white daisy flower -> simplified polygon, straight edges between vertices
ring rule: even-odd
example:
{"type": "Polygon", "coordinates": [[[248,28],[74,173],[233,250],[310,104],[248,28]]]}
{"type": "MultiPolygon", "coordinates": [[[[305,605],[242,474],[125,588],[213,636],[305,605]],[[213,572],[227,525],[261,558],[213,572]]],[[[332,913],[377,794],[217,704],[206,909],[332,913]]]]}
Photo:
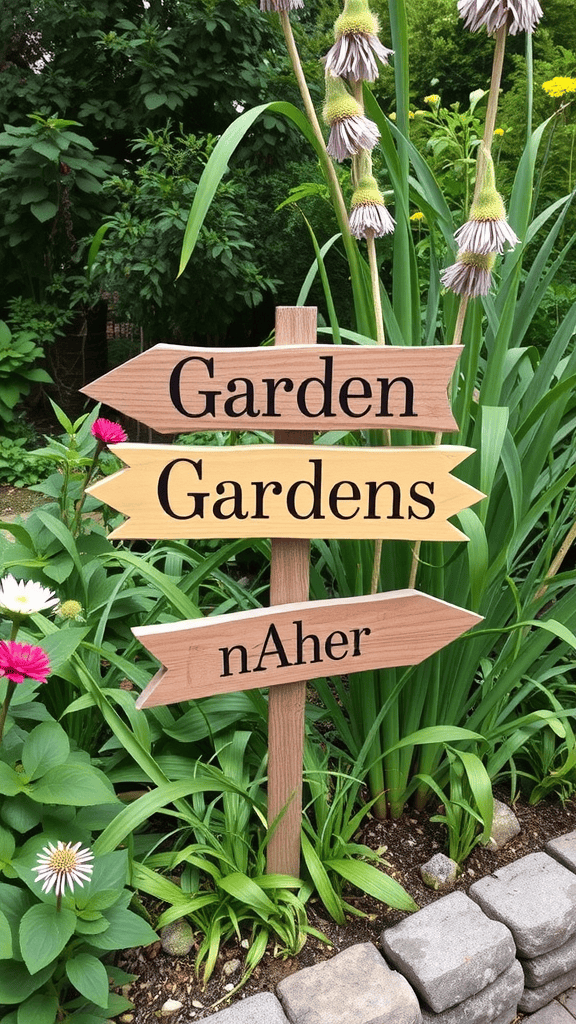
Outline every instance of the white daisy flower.
{"type": "Polygon", "coordinates": [[[51,590],[34,581],[27,581],[17,580],[9,573],[0,583],[0,611],[14,615],[25,616],[45,610],[58,604],[58,599],[51,590]]]}
{"type": "Polygon", "coordinates": [[[73,847],[69,842],[65,844],[58,840],[56,848],[50,842],[38,856],[38,865],[31,869],[37,873],[36,882],[43,881],[42,891],[48,893],[54,888],[55,895],[60,898],[64,893],[67,882],[70,892],[74,892],[74,882],[83,887],[84,881],[90,881],[93,869],[93,865],[87,862],[93,859],[93,853],[87,848],[81,849],[81,842],[76,843],[73,847]]]}

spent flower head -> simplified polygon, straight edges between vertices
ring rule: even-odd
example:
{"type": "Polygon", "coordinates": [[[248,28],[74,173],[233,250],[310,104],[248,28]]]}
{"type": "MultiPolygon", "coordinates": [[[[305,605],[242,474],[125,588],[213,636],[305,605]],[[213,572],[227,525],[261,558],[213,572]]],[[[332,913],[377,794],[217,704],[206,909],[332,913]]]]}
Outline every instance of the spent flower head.
{"type": "Polygon", "coordinates": [[[127,435],[119,423],[103,418],[96,419],[91,428],[92,435],[99,441],[104,444],[113,444],[122,443],[127,440],[127,435]]]}
{"type": "Polygon", "coordinates": [[[380,237],[393,232],[395,223],[385,205],[384,199],[375,179],[372,175],[366,174],[360,180],[351,198],[351,210],[349,219],[350,231],[357,239],[366,238],[368,234],[374,237],[380,237]]]}
{"type": "Polygon", "coordinates": [[[576,93],[576,78],[572,78],[563,76],[557,76],[552,79],[543,83],[542,88],[548,95],[554,98],[560,98],[568,94],[576,93]]]}
{"type": "Polygon", "coordinates": [[[488,34],[492,35],[505,26],[510,34],[514,35],[520,32],[532,33],[542,17],[543,13],[538,0],[458,0],[458,11],[467,28],[473,32],[485,27],[488,34]]]}
{"type": "Polygon", "coordinates": [[[493,162],[490,155],[484,150],[485,158],[487,162],[483,184],[477,198],[472,205],[468,221],[456,231],[455,238],[460,250],[480,254],[497,253],[502,254],[507,245],[512,249],[519,243],[519,239],[506,220],[506,213],[503,199],[496,189],[493,162]]]}
{"type": "Polygon", "coordinates": [[[299,9],[304,7],[304,3],[303,0],[260,0],[260,10],[264,12],[287,12],[294,9],[299,9]]]}
{"type": "Polygon", "coordinates": [[[345,0],[344,10],[336,21],[334,26],[335,42],[325,58],[326,69],[336,76],[340,76],[355,81],[375,81],[379,74],[377,60],[386,66],[393,51],[383,46],[378,37],[379,27],[378,19],[369,8],[367,0],[345,0]]]}
{"type": "Polygon", "coordinates": [[[87,848],[81,848],[81,842],[76,843],[73,847],[70,842],[65,844],[58,840],[56,848],[50,842],[37,857],[38,863],[31,869],[37,873],[36,882],[43,881],[42,891],[48,893],[54,888],[55,895],[59,897],[63,895],[67,883],[72,893],[76,882],[82,888],[85,881],[90,881],[93,869],[93,865],[89,863],[94,857],[93,853],[87,848]]]}
{"type": "Polygon", "coordinates": [[[11,640],[6,641],[0,641],[0,678],[4,677],[13,682],[18,684],[30,679],[45,683],[50,672],[50,663],[48,657],[41,647],[29,644],[24,644],[11,640]]]}
{"type": "Polygon", "coordinates": [[[324,121],[331,129],[327,149],[329,155],[340,162],[357,154],[362,150],[372,150],[380,138],[380,134],[376,124],[364,116],[361,105],[347,90],[343,80],[327,71],[326,78],[326,98],[323,110],[324,121]]]}
{"type": "Polygon", "coordinates": [[[457,294],[469,298],[473,298],[488,294],[491,286],[491,274],[495,261],[495,255],[491,253],[484,255],[463,251],[458,253],[455,263],[444,270],[441,276],[441,282],[447,288],[457,294]]]}
{"type": "Polygon", "coordinates": [[[10,618],[26,616],[51,608],[58,604],[58,599],[51,590],[34,581],[27,581],[17,580],[9,573],[0,583],[0,612],[4,612],[10,618]]]}

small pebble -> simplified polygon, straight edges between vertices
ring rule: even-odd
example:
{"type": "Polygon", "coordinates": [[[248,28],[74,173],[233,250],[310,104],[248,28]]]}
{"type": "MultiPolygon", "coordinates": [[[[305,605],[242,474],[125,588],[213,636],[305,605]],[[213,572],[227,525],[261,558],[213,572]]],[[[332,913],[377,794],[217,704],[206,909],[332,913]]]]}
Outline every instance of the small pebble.
{"type": "Polygon", "coordinates": [[[161,1008],[161,1015],[170,1015],[174,1013],[178,1010],[182,1008],[183,1004],[179,1000],[167,999],[161,1008]]]}
{"type": "Polygon", "coordinates": [[[201,1002],[194,1000],[192,1002],[192,1006],[196,1007],[197,1008],[204,1008],[204,1004],[201,1003],[201,1002]]]}
{"type": "Polygon", "coordinates": [[[247,949],[249,948],[249,940],[247,939],[243,939],[240,944],[242,948],[247,949]]]}
{"type": "Polygon", "coordinates": [[[241,961],[238,959],[232,959],[228,961],[223,965],[222,973],[226,976],[229,976],[236,972],[241,966],[241,961]]]}
{"type": "Polygon", "coordinates": [[[233,983],[229,983],[225,985],[224,986],[224,990],[227,991],[231,991],[234,989],[234,985],[233,983]]]}

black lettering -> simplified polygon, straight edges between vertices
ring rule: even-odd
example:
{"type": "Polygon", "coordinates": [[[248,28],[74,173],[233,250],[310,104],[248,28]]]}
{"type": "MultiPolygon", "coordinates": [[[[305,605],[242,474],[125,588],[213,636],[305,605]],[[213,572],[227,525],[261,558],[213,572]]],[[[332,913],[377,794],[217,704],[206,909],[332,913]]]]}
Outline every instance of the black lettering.
{"type": "Polygon", "coordinates": [[[271,624],[267,632],[258,663],[253,671],[265,671],[266,667],[261,664],[264,657],[277,656],[279,663],[279,667],[290,667],[292,663],[288,661],[285,650],[275,625],[271,624]],[[272,646],[271,650],[267,650],[268,642],[272,642],[272,646]]]}
{"type": "Polygon", "coordinates": [[[339,630],[336,630],[327,637],[325,643],[325,648],[327,656],[332,660],[341,660],[347,656],[348,639],[345,633],[339,630]],[[339,655],[332,653],[334,647],[345,647],[346,649],[339,655]],[[337,637],[341,638],[338,640],[334,639],[337,637]]]}
{"type": "Polygon", "coordinates": [[[190,418],[199,418],[205,416],[215,416],[215,397],[222,393],[218,391],[199,391],[198,394],[204,396],[206,400],[203,411],[198,412],[192,412],[186,409],[182,403],[181,386],[182,371],[188,362],[197,361],[203,364],[208,369],[208,378],[213,379],[214,373],[214,358],[205,359],[199,356],[190,356],[180,361],[171,372],[169,383],[169,393],[173,406],[182,414],[190,418]]]}
{"type": "Polygon", "coordinates": [[[391,389],[394,384],[400,383],[404,384],[405,392],[405,397],[404,412],[400,413],[400,417],[416,417],[418,414],[414,412],[414,387],[412,382],[408,377],[401,376],[390,381],[388,378],[376,378],[381,385],[381,396],[379,416],[388,417],[394,415],[389,410],[389,394],[391,389]]]}
{"type": "Polygon", "coordinates": [[[321,417],[319,416],[332,417],[336,415],[332,410],[333,368],[333,356],[321,356],[320,359],[325,363],[324,374],[324,378],[311,377],[304,380],[297,389],[297,405],[302,414],[310,418],[321,417]],[[319,385],[323,395],[323,401],[319,409],[315,412],[310,410],[307,401],[307,393],[309,386],[314,384],[319,385]]]}
{"type": "Polygon", "coordinates": [[[242,487],[237,481],[227,480],[219,483],[216,487],[216,493],[221,495],[225,494],[225,489],[228,484],[232,487],[233,493],[222,498],[214,502],[213,513],[216,518],[221,520],[236,519],[243,520],[248,518],[248,512],[243,512],[242,501],[242,487]],[[232,502],[232,508],[230,512],[224,513],[223,508],[226,502],[232,502]]]}
{"type": "Polygon", "coordinates": [[[264,378],[262,382],[266,385],[267,397],[267,402],[265,415],[272,417],[277,417],[282,414],[276,411],[275,402],[277,390],[282,384],[285,392],[291,392],[294,388],[294,382],[288,378],[280,378],[276,380],[272,378],[264,378]]]}
{"type": "Polygon", "coordinates": [[[342,520],[349,520],[355,517],[359,511],[359,506],[347,516],[338,510],[338,502],[349,501],[359,501],[361,494],[359,487],[354,482],[345,480],[337,483],[332,487],[329,496],[329,507],[335,517],[342,520]],[[339,490],[344,487],[349,487],[352,493],[348,495],[343,494],[339,494],[339,490]]]}
{"type": "Polygon", "coordinates": [[[270,519],[269,515],[265,515],[263,511],[263,500],[266,491],[271,487],[273,494],[278,495],[282,492],[282,485],[277,481],[270,481],[266,483],[262,481],[253,481],[252,483],[255,489],[255,511],[251,518],[256,519],[270,519]]]}
{"type": "Polygon", "coordinates": [[[287,490],[286,501],[288,512],[295,518],[299,520],[304,520],[312,518],[317,519],[323,519],[326,517],[321,514],[321,495],[322,473],[322,464],[321,459],[310,459],[309,462],[314,468],[314,479],[313,483],[306,480],[297,481],[287,490]],[[297,489],[303,487],[309,487],[313,495],[313,502],[311,510],[305,514],[301,514],[296,510],[295,503],[296,493],[297,489]]]}
{"type": "Polygon", "coordinates": [[[222,664],[223,670],[220,677],[230,676],[234,674],[230,667],[230,656],[233,651],[240,652],[240,669],[238,674],[245,674],[250,672],[248,665],[248,658],[247,649],[242,645],[238,644],[229,648],[225,647],[218,650],[222,653],[222,664]]]}
{"type": "Polygon", "coordinates": [[[256,417],[260,414],[258,410],[254,408],[254,387],[253,383],[250,379],[241,377],[231,380],[227,385],[228,392],[235,392],[239,383],[245,385],[245,390],[232,398],[226,400],[224,404],[224,410],[226,414],[232,418],[237,418],[246,415],[250,417],[256,417]],[[234,407],[236,403],[243,403],[240,408],[236,411],[234,407]]]}
{"type": "Polygon", "coordinates": [[[435,505],[432,500],[418,493],[417,486],[423,486],[429,489],[430,494],[434,494],[434,482],[417,481],[412,484],[410,491],[410,498],[419,504],[424,506],[428,510],[426,515],[417,515],[410,504],[408,508],[408,519],[415,518],[421,520],[425,520],[431,518],[435,511],[435,505]]]}
{"type": "Polygon", "coordinates": [[[305,642],[311,640],[313,646],[314,656],[310,661],[311,664],[321,662],[322,658],[320,654],[320,641],[316,634],[303,635],[302,624],[302,620],[293,620],[296,627],[296,652],[297,652],[295,664],[307,664],[306,660],[304,656],[303,646],[305,642]]]}
{"type": "Polygon", "coordinates": [[[378,484],[374,481],[368,481],[367,484],[369,490],[368,503],[368,512],[365,519],[379,519],[383,517],[376,514],[376,500],[378,493],[382,487],[390,487],[392,492],[392,513],[386,516],[387,519],[404,519],[400,512],[401,500],[401,489],[399,484],[394,481],[384,481],[378,484]]]}
{"type": "Polygon", "coordinates": [[[369,382],[363,378],[359,377],[353,377],[345,380],[340,389],[339,398],[340,405],[344,412],[349,416],[358,418],[365,415],[369,412],[371,407],[370,402],[362,411],[354,412],[350,407],[349,401],[356,399],[364,399],[372,397],[372,391],[369,382]],[[361,394],[350,393],[351,386],[356,382],[360,383],[362,387],[361,394]]]}
{"type": "Polygon", "coordinates": [[[192,512],[186,515],[180,515],[173,510],[169,497],[169,483],[171,472],[178,463],[187,463],[193,466],[197,473],[198,479],[202,480],[202,459],[196,461],[182,457],[173,460],[164,467],[159,477],[157,490],[159,502],[164,511],[174,519],[187,520],[197,516],[203,519],[204,513],[204,499],[209,496],[209,492],[187,492],[186,496],[193,498],[195,503],[192,512]]]}
{"type": "Polygon", "coordinates": [[[371,628],[354,628],[352,631],[354,638],[354,646],[352,654],[353,657],[361,655],[360,646],[360,638],[363,634],[367,635],[371,634],[371,628]]]}

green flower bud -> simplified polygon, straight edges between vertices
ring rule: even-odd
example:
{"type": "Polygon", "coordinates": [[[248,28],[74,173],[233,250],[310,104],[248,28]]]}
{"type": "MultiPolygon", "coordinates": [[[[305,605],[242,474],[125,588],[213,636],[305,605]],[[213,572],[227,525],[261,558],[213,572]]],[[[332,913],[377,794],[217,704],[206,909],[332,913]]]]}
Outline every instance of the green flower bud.
{"type": "Polygon", "coordinates": [[[342,79],[327,72],[325,79],[326,91],[325,103],[323,109],[323,120],[329,126],[335,121],[354,116],[362,116],[362,107],[348,91],[342,79]]]}
{"type": "Polygon", "coordinates": [[[360,179],[351,199],[351,208],[361,205],[374,204],[385,205],[383,197],[376,180],[373,176],[367,174],[360,179]]]}
{"type": "Polygon", "coordinates": [[[336,21],[334,26],[335,38],[348,34],[378,35],[379,29],[378,18],[369,10],[367,0],[346,0],[343,12],[336,21]]]}

